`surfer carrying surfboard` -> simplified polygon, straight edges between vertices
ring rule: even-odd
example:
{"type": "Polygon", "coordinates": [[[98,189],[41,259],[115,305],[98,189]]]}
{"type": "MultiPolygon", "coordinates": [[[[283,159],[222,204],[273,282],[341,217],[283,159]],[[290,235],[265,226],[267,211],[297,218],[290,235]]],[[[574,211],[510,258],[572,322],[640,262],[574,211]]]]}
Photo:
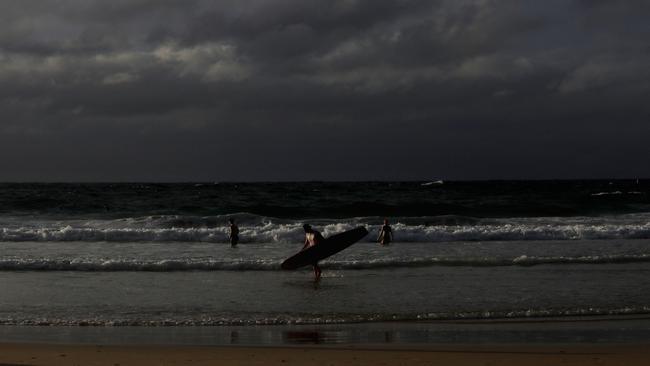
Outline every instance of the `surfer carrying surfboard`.
{"type": "Polygon", "coordinates": [[[301,251],[283,261],[280,266],[284,270],[294,270],[311,264],[314,268],[315,280],[318,281],[321,275],[321,271],[318,265],[318,261],[329,257],[343,250],[353,244],[357,242],[369,233],[363,226],[357,228],[333,235],[325,239],[318,231],[312,229],[310,225],[306,224],[303,227],[305,231],[305,244],[301,251]]]}
{"type": "MultiPolygon", "coordinates": [[[[321,233],[314,229],[308,224],[304,224],[303,228],[305,232],[305,243],[302,249],[303,250],[316,245],[323,242],[324,238],[321,233]]],[[[312,263],[314,271],[315,281],[320,280],[321,274],[321,270],[319,266],[317,261],[312,263]]]]}

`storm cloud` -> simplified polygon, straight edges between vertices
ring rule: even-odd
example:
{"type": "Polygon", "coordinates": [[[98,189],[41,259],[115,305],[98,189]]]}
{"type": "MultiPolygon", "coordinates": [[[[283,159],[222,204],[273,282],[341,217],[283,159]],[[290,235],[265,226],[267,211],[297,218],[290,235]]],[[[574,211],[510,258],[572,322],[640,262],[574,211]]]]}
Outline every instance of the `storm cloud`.
{"type": "Polygon", "coordinates": [[[334,0],[330,1],[266,0],[203,1],[199,0],[8,0],[0,3],[0,173],[3,181],[143,181],[469,179],[650,177],[650,102],[650,3],[645,1],[552,0],[548,1],[436,0],[334,0]]]}

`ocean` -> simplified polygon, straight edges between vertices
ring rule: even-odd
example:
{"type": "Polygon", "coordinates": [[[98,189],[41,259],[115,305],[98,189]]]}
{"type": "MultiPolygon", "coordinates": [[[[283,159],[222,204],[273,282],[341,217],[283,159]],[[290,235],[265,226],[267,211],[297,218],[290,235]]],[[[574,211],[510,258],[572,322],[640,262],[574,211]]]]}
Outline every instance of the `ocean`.
{"type": "Polygon", "coordinates": [[[478,320],[647,316],[650,312],[650,180],[587,181],[381,182],[330,183],[320,182],[295,183],[79,184],[0,184],[0,326],[164,326],[171,327],[220,326],[321,325],[478,320]],[[359,243],[321,262],[324,278],[315,284],[311,270],[282,271],[279,263],[302,248],[305,222],[328,236],[362,225],[371,233],[359,243]],[[378,232],[384,218],[390,220],[395,240],[387,247],[376,243],[378,232]],[[236,247],[229,246],[227,219],[234,218],[240,227],[240,244],[236,247]]]}

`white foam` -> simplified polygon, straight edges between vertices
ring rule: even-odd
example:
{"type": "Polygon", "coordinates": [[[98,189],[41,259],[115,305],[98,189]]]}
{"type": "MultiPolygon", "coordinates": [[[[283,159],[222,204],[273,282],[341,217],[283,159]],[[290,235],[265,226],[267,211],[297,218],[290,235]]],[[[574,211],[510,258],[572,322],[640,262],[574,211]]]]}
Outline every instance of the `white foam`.
{"type": "MultiPolygon", "coordinates": [[[[482,219],[444,216],[440,217],[406,218],[398,219],[392,224],[395,242],[511,241],[550,240],[646,239],[650,239],[650,216],[643,214],[603,217],[482,219]]],[[[0,223],[0,242],[48,241],[125,242],[195,242],[228,243],[228,228],[224,223],[229,216],[213,217],[151,216],[111,220],[91,220],[33,221],[4,218],[0,223]]],[[[240,231],[240,243],[295,243],[303,240],[304,232],[302,228],[303,221],[271,218],[246,214],[237,214],[240,231]]],[[[376,239],[380,220],[376,218],[352,218],[339,220],[323,219],[309,221],[327,237],[364,224],[371,233],[362,240],[369,243],[376,239]]]]}
{"type": "Polygon", "coordinates": [[[424,183],[421,184],[421,186],[441,185],[444,184],[444,181],[442,180],[435,180],[437,181],[432,181],[424,183]]]}
{"type": "Polygon", "coordinates": [[[612,191],[610,192],[600,192],[591,194],[591,196],[597,196],[614,195],[620,195],[624,193],[620,191],[612,191]]]}
{"type": "MultiPolygon", "coordinates": [[[[0,271],[82,271],[115,272],[129,271],[134,272],[214,271],[236,271],[247,270],[270,271],[279,271],[281,260],[265,259],[240,259],[222,260],[191,258],[174,258],[151,261],[145,260],[86,258],[57,259],[43,258],[20,259],[16,258],[0,258],[0,271]]],[[[548,264],[597,264],[643,262],[650,262],[650,254],[639,254],[635,255],[617,255],[583,256],[572,257],[568,256],[528,256],[524,255],[517,257],[462,257],[396,258],[366,259],[360,260],[327,260],[321,263],[321,267],[329,269],[346,270],[356,270],[409,267],[446,266],[486,267],[505,266],[528,266],[548,264]]]]}
{"type": "Polygon", "coordinates": [[[118,314],[114,316],[78,317],[71,316],[51,317],[46,316],[34,317],[19,316],[8,318],[0,318],[0,325],[43,326],[232,326],[255,325],[289,325],[312,324],[337,324],[400,321],[408,321],[505,319],[557,318],[583,316],[595,316],[644,315],[650,313],[650,306],[631,306],[627,307],[601,308],[597,307],[553,308],[533,308],[514,310],[494,310],[458,312],[435,312],[408,314],[393,313],[345,314],[332,314],[322,315],[274,313],[260,314],[198,314],[194,316],[157,317],[149,315],[145,318],[118,314]]]}

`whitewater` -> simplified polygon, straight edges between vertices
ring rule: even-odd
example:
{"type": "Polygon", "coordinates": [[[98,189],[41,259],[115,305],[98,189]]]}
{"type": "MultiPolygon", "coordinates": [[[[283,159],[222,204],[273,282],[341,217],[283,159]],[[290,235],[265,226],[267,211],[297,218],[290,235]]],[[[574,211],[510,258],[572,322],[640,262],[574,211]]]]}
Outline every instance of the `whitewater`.
{"type": "MultiPolygon", "coordinates": [[[[394,218],[393,226],[400,242],[500,241],[607,239],[650,239],[650,216],[645,213],[606,217],[576,217],[568,219],[559,217],[482,219],[467,217],[440,217],[394,218]]],[[[21,218],[5,218],[0,223],[0,241],[10,242],[27,241],[96,241],[119,242],[125,241],[148,242],[194,242],[229,243],[225,217],[158,216],[129,218],[114,220],[67,220],[33,221],[21,218]]],[[[245,214],[235,214],[228,217],[240,218],[241,243],[298,243],[304,234],[301,227],[306,221],[318,226],[326,237],[362,225],[367,226],[371,233],[364,241],[371,242],[376,238],[381,217],[361,217],[342,220],[328,219],[290,220],[245,214]]]]}

